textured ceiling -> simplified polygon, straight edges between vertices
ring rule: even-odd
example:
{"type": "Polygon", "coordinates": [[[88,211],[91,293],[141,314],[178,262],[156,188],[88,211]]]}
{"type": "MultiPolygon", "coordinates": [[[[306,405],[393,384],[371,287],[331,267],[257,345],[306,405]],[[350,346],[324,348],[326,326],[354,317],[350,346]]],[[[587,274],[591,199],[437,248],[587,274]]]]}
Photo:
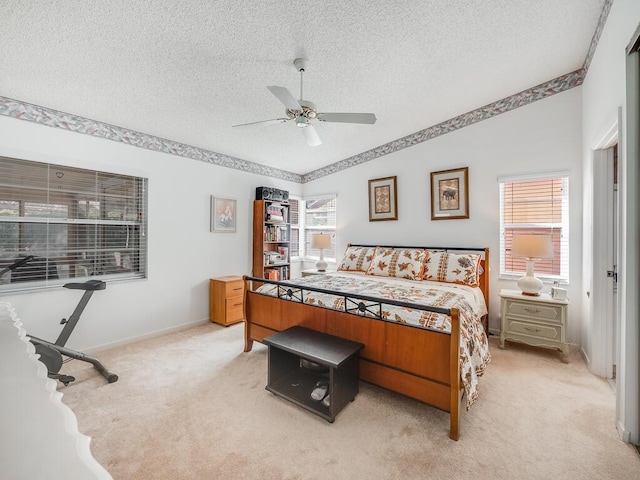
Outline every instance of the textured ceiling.
{"type": "Polygon", "coordinates": [[[582,68],[605,0],[325,0],[321,1],[175,0],[30,1],[4,0],[0,4],[0,95],[183,143],[219,153],[301,174],[326,166],[573,71],[582,68]],[[323,145],[310,148],[293,122],[233,129],[231,125],[283,117],[285,107],[266,89],[267,85],[285,86],[298,99],[300,79],[292,63],[297,56],[309,59],[304,79],[304,98],[312,101],[324,112],[374,112],[378,118],[376,125],[315,124],[323,145]]]}

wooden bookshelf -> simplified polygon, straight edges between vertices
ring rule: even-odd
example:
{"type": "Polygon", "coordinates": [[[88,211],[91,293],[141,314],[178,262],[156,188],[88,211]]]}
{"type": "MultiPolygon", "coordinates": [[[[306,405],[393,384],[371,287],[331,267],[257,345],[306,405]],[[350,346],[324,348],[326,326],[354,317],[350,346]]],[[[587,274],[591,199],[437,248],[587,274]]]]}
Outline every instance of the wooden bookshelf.
{"type": "Polygon", "coordinates": [[[253,277],[267,278],[273,280],[285,280],[290,278],[290,250],[291,230],[289,221],[290,207],[288,202],[269,200],[255,200],[253,212],[253,262],[252,273],[253,277]]]}

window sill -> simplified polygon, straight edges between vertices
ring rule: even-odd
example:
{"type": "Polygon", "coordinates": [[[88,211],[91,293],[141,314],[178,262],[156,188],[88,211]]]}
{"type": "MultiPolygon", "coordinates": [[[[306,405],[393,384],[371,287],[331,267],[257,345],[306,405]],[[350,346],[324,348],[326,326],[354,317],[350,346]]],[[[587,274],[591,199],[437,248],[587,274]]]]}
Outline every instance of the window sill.
{"type": "MultiPolygon", "coordinates": [[[[569,282],[565,280],[554,278],[544,277],[536,275],[536,277],[542,281],[544,285],[554,286],[555,282],[559,282],[559,286],[565,288],[569,286],[569,282]]],[[[499,275],[498,279],[502,281],[512,281],[516,282],[524,276],[524,272],[523,274],[503,274],[499,275]]]]}

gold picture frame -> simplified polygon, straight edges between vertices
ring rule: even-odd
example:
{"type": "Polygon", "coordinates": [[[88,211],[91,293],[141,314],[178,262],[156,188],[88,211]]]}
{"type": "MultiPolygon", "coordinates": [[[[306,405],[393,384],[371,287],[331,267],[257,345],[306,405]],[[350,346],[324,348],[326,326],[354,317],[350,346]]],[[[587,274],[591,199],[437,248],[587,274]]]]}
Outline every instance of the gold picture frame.
{"type": "Polygon", "coordinates": [[[211,199],[210,232],[222,232],[231,233],[236,232],[237,212],[237,204],[236,199],[230,198],[218,197],[211,195],[211,199]]]}
{"type": "Polygon", "coordinates": [[[369,221],[377,221],[398,220],[397,201],[397,176],[369,180],[369,221]]]}
{"type": "Polygon", "coordinates": [[[439,220],[469,219],[469,196],[468,173],[468,167],[441,171],[431,172],[431,220],[439,220]]]}

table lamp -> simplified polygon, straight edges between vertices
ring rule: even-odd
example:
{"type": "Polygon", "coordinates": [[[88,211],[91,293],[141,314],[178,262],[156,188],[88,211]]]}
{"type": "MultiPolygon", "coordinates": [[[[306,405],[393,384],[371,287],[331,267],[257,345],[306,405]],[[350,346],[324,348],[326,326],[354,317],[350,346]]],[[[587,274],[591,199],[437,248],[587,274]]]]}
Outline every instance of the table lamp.
{"type": "Polygon", "coordinates": [[[325,272],[328,265],[323,256],[323,250],[331,247],[331,234],[316,234],[312,236],[311,243],[311,247],[315,249],[320,249],[320,254],[319,259],[316,263],[316,267],[319,272],[325,272]]]}
{"type": "Polygon", "coordinates": [[[543,282],[534,276],[534,264],[536,260],[541,259],[553,258],[554,253],[553,250],[552,235],[548,234],[514,234],[511,252],[513,258],[526,258],[526,275],[518,281],[518,286],[521,290],[523,295],[535,296],[539,296],[543,286],[543,282]]]}

